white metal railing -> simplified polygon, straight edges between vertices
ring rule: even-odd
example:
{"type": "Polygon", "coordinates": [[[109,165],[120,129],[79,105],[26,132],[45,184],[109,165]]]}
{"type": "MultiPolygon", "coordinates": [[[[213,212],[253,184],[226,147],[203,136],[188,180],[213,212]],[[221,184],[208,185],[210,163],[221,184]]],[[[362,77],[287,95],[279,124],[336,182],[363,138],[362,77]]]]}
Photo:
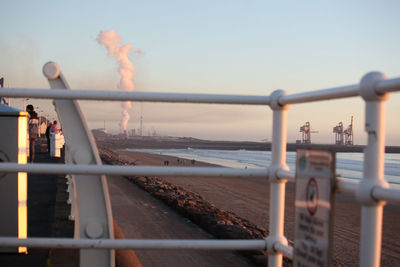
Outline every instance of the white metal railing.
{"type": "MultiPolygon", "coordinates": [[[[360,251],[360,266],[379,266],[380,259],[383,201],[399,202],[400,190],[389,189],[383,175],[384,135],[385,102],[389,92],[400,91],[400,78],[386,79],[381,73],[369,73],[363,77],[359,84],[288,95],[279,89],[268,96],[262,96],[162,93],[116,92],[105,91],[29,89],[23,88],[0,89],[0,96],[38,98],[96,100],[169,102],[262,105],[269,105],[273,111],[272,158],[270,168],[261,170],[220,168],[132,166],[107,166],[72,164],[62,166],[49,164],[33,164],[22,165],[11,163],[0,163],[0,172],[14,172],[21,171],[36,173],[102,174],[137,175],[222,176],[268,177],[271,184],[269,222],[269,236],[264,240],[222,240],[212,241],[186,240],[118,240],[100,239],[96,240],[78,239],[60,239],[30,238],[21,240],[14,238],[0,238],[0,246],[21,246],[44,247],[61,246],[79,248],[120,248],[153,249],[165,248],[174,249],[267,249],[269,266],[282,266],[282,255],[292,258],[294,249],[288,245],[286,238],[283,234],[284,224],[283,220],[284,214],[285,182],[295,182],[294,172],[289,170],[286,164],[286,146],[287,112],[289,104],[293,104],[342,98],[362,96],[366,103],[366,131],[368,135],[368,142],[364,154],[364,160],[369,164],[364,164],[363,177],[359,183],[352,183],[339,179],[338,188],[340,192],[349,192],[355,194],[362,208],[360,251]]],[[[51,65],[53,76],[43,71],[50,80],[63,76],[56,65],[51,65]]],[[[65,85],[64,81],[52,83],[53,89],[57,89],[57,84],[65,85]]]]}
{"type": "Polygon", "coordinates": [[[21,246],[25,246],[37,248],[46,248],[50,247],[65,248],[85,248],[108,249],[177,249],[200,250],[210,249],[219,250],[263,250],[266,248],[264,240],[188,240],[176,239],[172,240],[158,239],[83,239],[57,238],[40,238],[18,239],[9,237],[1,238],[0,247],[21,246]]]}
{"type": "MultiPolygon", "coordinates": [[[[19,98],[29,97],[29,98],[52,99],[96,100],[119,101],[168,102],[185,103],[233,104],[254,105],[271,105],[270,96],[250,95],[205,94],[172,93],[150,92],[136,92],[114,91],[86,90],[75,90],[71,91],[61,90],[35,89],[27,88],[2,88],[0,95],[19,98]]],[[[338,87],[327,89],[323,89],[302,93],[298,93],[281,96],[278,101],[280,105],[294,104],[327,100],[360,96],[360,87],[358,83],[353,85],[338,87]]],[[[394,79],[382,80],[376,84],[376,94],[382,94],[397,91],[400,83],[400,78],[392,78],[394,79]]]]}
{"type": "MultiPolygon", "coordinates": [[[[30,164],[2,163],[0,166],[0,172],[24,172],[38,174],[92,174],[96,175],[100,174],[109,175],[136,176],[154,176],[167,177],[184,176],[207,177],[230,177],[253,178],[268,178],[268,169],[250,169],[236,168],[214,167],[172,167],[150,166],[132,166],[96,165],[62,164],[50,164],[40,163],[30,164]]],[[[377,186],[372,190],[372,196],[377,200],[382,200],[396,203],[400,203],[400,189],[385,188],[377,186]]],[[[338,192],[346,192],[356,195],[359,183],[355,182],[351,182],[339,177],[337,185],[338,192]]],[[[292,172],[279,170],[276,175],[281,179],[287,180],[287,182],[295,182],[295,174],[292,172]]]]}
{"type": "Polygon", "coordinates": [[[67,164],[50,164],[40,163],[28,164],[6,163],[2,163],[0,166],[0,172],[25,172],[43,174],[102,174],[106,175],[145,176],[143,175],[152,176],[203,176],[208,177],[212,176],[219,177],[236,177],[234,176],[250,178],[268,178],[268,169],[252,169],[236,168],[214,167],[176,167],[146,166],[125,166],[103,165],[89,165],[67,164]]]}
{"type": "Polygon", "coordinates": [[[195,103],[232,104],[261,105],[269,105],[269,96],[236,95],[206,94],[194,94],[174,93],[140,92],[112,91],[78,90],[69,91],[65,90],[61,90],[35,89],[18,88],[18,90],[13,90],[14,88],[2,88],[2,94],[12,97],[24,97],[50,99],[68,99],[91,100],[125,101],[139,101],[160,102],[195,103]]]}

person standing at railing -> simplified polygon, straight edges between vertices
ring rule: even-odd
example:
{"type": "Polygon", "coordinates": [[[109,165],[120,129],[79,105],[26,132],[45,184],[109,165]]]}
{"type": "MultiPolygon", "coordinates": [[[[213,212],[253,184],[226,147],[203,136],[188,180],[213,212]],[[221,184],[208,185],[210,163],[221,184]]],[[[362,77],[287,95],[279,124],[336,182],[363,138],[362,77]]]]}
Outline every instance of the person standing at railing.
{"type": "Polygon", "coordinates": [[[35,146],[37,139],[38,141],[39,127],[39,121],[37,113],[34,111],[34,107],[31,105],[27,105],[26,108],[27,113],[28,111],[29,117],[28,124],[29,144],[29,162],[34,162],[35,154],[35,146]]]}
{"type": "Polygon", "coordinates": [[[64,137],[63,137],[61,128],[60,127],[57,121],[55,120],[50,128],[50,156],[53,157],[60,157],[61,155],[61,151],[62,147],[65,143],[64,137]]]}
{"type": "Polygon", "coordinates": [[[48,126],[47,126],[45,134],[47,139],[47,147],[49,154],[50,152],[50,131],[52,124],[52,122],[49,122],[48,126]]]}
{"type": "Polygon", "coordinates": [[[55,120],[50,128],[50,133],[60,133],[61,131],[61,130],[60,126],[59,126],[57,121],[55,120]]]}

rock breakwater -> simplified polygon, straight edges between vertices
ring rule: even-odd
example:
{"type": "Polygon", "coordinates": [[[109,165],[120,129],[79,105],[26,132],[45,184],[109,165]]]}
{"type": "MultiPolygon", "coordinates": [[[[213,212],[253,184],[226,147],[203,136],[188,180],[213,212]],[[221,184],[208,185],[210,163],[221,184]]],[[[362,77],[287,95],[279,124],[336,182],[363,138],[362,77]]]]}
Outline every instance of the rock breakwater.
{"type": "MultiPolygon", "coordinates": [[[[247,220],[229,211],[217,207],[198,194],[165,181],[159,177],[153,177],[143,176],[141,177],[131,176],[124,177],[155,197],[161,200],[180,214],[187,218],[200,227],[217,238],[222,239],[262,239],[266,237],[268,233],[265,229],[261,228],[247,220]]],[[[99,146],[100,155],[104,164],[115,165],[135,165],[134,161],[130,161],[120,158],[115,150],[108,146],[99,146]]],[[[263,251],[243,251],[242,253],[254,261],[265,266],[266,262],[266,257],[263,251]]]]}

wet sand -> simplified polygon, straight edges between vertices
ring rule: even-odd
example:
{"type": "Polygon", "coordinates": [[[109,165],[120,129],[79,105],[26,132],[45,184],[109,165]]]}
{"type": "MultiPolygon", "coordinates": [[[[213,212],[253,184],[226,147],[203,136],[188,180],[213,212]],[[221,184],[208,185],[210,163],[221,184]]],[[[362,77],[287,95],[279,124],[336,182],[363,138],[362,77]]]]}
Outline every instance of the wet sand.
{"type": "MultiPolygon", "coordinates": [[[[160,177],[164,180],[199,194],[218,207],[231,211],[241,217],[246,218],[260,227],[268,229],[269,185],[266,179],[257,179],[202,177],[160,177]]],[[[359,259],[360,222],[361,210],[359,205],[354,202],[354,197],[347,194],[337,194],[336,199],[334,229],[334,257],[345,266],[359,266],[359,259]]],[[[398,222],[400,218],[400,210],[398,206],[386,205],[384,212],[382,256],[382,266],[400,266],[400,227],[398,222]]],[[[133,162],[137,165],[146,165],[163,166],[165,161],[169,161],[169,166],[193,166],[189,160],[180,159],[170,156],[134,152],[120,151],[119,158],[133,162]]],[[[286,188],[285,233],[289,240],[293,240],[294,232],[294,184],[288,183],[286,188]]],[[[195,161],[194,166],[210,166],[210,164],[195,161]]]]}

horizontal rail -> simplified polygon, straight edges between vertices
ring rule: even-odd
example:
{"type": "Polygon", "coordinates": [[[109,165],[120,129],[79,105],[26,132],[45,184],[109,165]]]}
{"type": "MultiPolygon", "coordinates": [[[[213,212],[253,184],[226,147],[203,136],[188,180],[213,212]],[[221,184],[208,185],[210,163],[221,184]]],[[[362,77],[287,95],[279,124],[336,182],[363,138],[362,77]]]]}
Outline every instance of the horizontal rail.
{"type": "MultiPolygon", "coordinates": [[[[256,178],[268,178],[268,169],[264,169],[215,167],[172,167],[150,166],[127,166],[105,165],[86,165],[64,164],[48,164],[40,163],[28,164],[6,163],[0,163],[0,172],[24,172],[40,174],[64,174],[109,175],[138,176],[180,176],[213,177],[233,177],[256,178]]],[[[375,187],[372,195],[377,199],[389,201],[400,202],[400,190],[375,187]]],[[[339,178],[338,181],[338,190],[341,192],[347,192],[353,194],[357,193],[359,183],[349,182],[339,178]]],[[[295,174],[289,171],[279,170],[277,174],[279,178],[286,179],[290,182],[295,182],[295,174]]]]}
{"type": "Polygon", "coordinates": [[[262,239],[263,240],[193,240],[171,239],[167,240],[163,239],[82,239],[60,238],[36,238],[20,239],[13,237],[0,237],[0,247],[16,247],[23,246],[33,248],[67,248],[82,249],[86,248],[95,249],[166,249],[209,250],[207,249],[219,250],[266,250],[266,241],[262,239]]]}
{"type": "Polygon", "coordinates": [[[380,200],[381,200],[400,203],[400,190],[388,188],[386,188],[375,186],[372,191],[372,195],[375,199],[380,200]]]}
{"type": "Polygon", "coordinates": [[[48,164],[40,163],[28,164],[6,163],[0,163],[0,172],[22,172],[46,174],[78,174],[109,175],[140,176],[200,176],[233,177],[251,177],[264,178],[268,177],[268,169],[235,168],[219,167],[171,167],[149,166],[126,166],[104,165],[86,165],[64,164],[48,164]]]}
{"type": "MultiPolygon", "coordinates": [[[[14,97],[21,98],[25,97],[34,98],[59,99],[101,100],[114,101],[136,101],[155,102],[186,103],[230,104],[263,105],[271,105],[271,100],[269,96],[251,95],[234,95],[212,94],[165,93],[161,92],[135,92],[113,91],[87,90],[59,90],[16,88],[3,88],[0,91],[0,96],[14,97]]],[[[358,83],[351,85],[325,89],[317,90],[301,93],[285,95],[279,98],[279,104],[284,105],[335,99],[358,96],[360,94],[358,83]]],[[[380,81],[376,86],[376,92],[380,94],[388,92],[400,91],[400,77],[380,81]]]]}
{"type": "Polygon", "coordinates": [[[400,91],[400,78],[393,78],[391,79],[383,80],[379,82],[377,86],[375,91],[379,94],[382,94],[386,92],[391,92],[400,91]]]}
{"type": "Polygon", "coordinates": [[[280,242],[276,242],[274,245],[274,249],[279,252],[283,254],[285,256],[290,259],[293,259],[293,247],[292,247],[288,245],[283,244],[280,242]]]}
{"type": "Polygon", "coordinates": [[[328,89],[317,90],[301,93],[285,95],[279,98],[279,104],[284,105],[318,101],[325,100],[330,100],[340,98],[359,96],[359,88],[358,83],[354,85],[346,86],[328,89]]]}
{"type": "Polygon", "coordinates": [[[282,170],[284,169],[280,169],[277,172],[277,176],[281,179],[285,179],[289,181],[287,182],[295,182],[295,173],[290,171],[282,170]]]}
{"type": "Polygon", "coordinates": [[[58,99],[69,99],[92,100],[125,101],[130,101],[169,102],[174,103],[178,102],[185,103],[198,103],[221,104],[236,104],[259,105],[270,105],[270,96],[242,95],[205,94],[170,93],[154,92],[135,92],[113,91],[87,90],[60,90],[16,88],[2,88],[0,91],[1,96],[15,97],[20,98],[24,97],[35,98],[58,99]]]}
{"type": "MultiPolygon", "coordinates": [[[[387,188],[379,186],[375,186],[372,191],[372,197],[376,199],[377,200],[387,201],[400,203],[400,190],[391,188],[387,188]]],[[[346,181],[342,179],[338,179],[338,190],[342,192],[352,193],[350,194],[356,195],[359,188],[359,183],[352,182],[346,181]]]]}
{"type": "MultiPolygon", "coordinates": [[[[375,199],[387,201],[400,203],[400,190],[388,188],[378,187],[378,186],[373,189],[372,194],[375,199]]],[[[337,178],[337,188],[339,192],[344,192],[356,195],[359,187],[359,182],[350,182],[340,178],[337,178]]],[[[277,174],[280,179],[286,179],[290,182],[295,182],[295,173],[293,172],[282,170],[278,170],[277,174]]]]}
{"type": "MultiPolygon", "coordinates": [[[[343,179],[338,178],[337,181],[337,188],[339,191],[340,192],[345,192],[353,194],[355,194],[358,188],[358,183],[350,182],[343,179]]],[[[295,182],[295,172],[287,171],[281,169],[277,171],[277,175],[279,178],[288,180],[288,182],[295,182]]]]}
{"type": "MultiPolygon", "coordinates": [[[[42,163],[28,164],[6,163],[0,163],[0,172],[24,172],[42,174],[64,174],[109,175],[138,176],[180,176],[213,177],[233,177],[256,178],[268,178],[268,169],[235,168],[219,167],[172,167],[150,166],[126,166],[104,165],[86,165],[64,164],[46,164],[42,163]]],[[[400,190],[375,187],[373,193],[374,198],[381,200],[400,202],[400,190]]],[[[350,182],[338,178],[338,191],[356,194],[358,187],[358,183],[350,182]]],[[[294,173],[289,171],[279,170],[277,174],[279,178],[286,179],[290,182],[295,182],[295,177],[294,173]]]]}
{"type": "MultiPolygon", "coordinates": [[[[318,101],[325,100],[329,100],[341,98],[352,97],[360,95],[359,84],[354,84],[352,85],[318,90],[301,93],[285,95],[279,98],[279,104],[284,105],[289,104],[293,104],[318,101]]],[[[400,91],[400,78],[390,78],[392,79],[383,80],[378,82],[375,89],[376,93],[381,94],[388,92],[400,91]]]]}
{"type": "Polygon", "coordinates": [[[341,192],[351,193],[351,194],[355,195],[358,189],[359,185],[359,183],[351,182],[347,181],[343,179],[338,178],[337,181],[337,189],[341,192]]]}

